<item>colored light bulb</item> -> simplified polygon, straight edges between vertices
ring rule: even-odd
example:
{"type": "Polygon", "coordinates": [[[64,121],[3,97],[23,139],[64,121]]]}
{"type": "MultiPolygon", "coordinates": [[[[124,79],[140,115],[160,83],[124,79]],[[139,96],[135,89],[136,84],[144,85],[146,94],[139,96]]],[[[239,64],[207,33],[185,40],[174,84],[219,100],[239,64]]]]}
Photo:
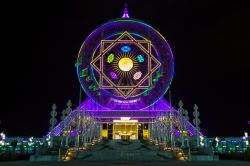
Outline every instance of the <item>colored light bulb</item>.
{"type": "Polygon", "coordinates": [[[128,52],[132,49],[128,46],[122,46],[121,49],[122,52],[128,52]]]}
{"type": "Polygon", "coordinates": [[[130,58],[126,57],[122,58],[121,58],[118,63],[118,67],[119,65],[120,70],[125,71],[130,71],[133,67],[133,62],[130,58]]]}
{"type": "Polygon", "coordinates": [[[108,56],[107,61],[109,63],[113,62],[114,58],[114,54],[112,53],[108,56]]]}
{"type": "Polygon", "coordinates": [[[141,55],[139,55],[138,54],[137,59],[140,63],[143,63],[144,61],[144,57],[141,55]]]}
{"type": "Polygon", "coordinates": [[[142,75],[143,74],[139,71],[140,72],[136,72],[133,76],[133,79],[136,80],[140,79],[142,75]]]}
{"type": "Polygon", "coordinates": [[[110,75],[113,79],[118,79],[118,77],[116,73],[112,71],[111,70],[110,75]]]}

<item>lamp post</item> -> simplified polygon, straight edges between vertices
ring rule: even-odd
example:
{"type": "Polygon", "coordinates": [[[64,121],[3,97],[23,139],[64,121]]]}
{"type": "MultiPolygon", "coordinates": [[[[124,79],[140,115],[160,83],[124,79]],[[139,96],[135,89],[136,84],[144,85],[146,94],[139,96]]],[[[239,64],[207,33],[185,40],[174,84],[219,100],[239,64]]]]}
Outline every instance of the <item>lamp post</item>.
{"type": "Polygon", "coordinates": [[[4,132],[1,132],[0,135],[0,146],[4,146],[5,144],[5,142],[6,136],[4,132]]]}
{"type": "Polygon", "coordinates": [[[61,119],[61,147],[65,146],[63,145],[64,141],[64,133],[65,121],[66,111],[65,108],[62,112],[61,119]]]}
{"type": "Polygon", "coordinates": [[[185,146],[184,145],[184,134],[183,131],[184,131],[183,127],[184,129],[183,124],[183,117],[184,111],[183,106],[183,102],[180,100],[178,104],[179,107],[178,112],[179,127],[179,129],[181,136],[181,147],[185,146]]]}
{"type": "Polygon", "coordinates": [[[174,121],[174,115],[172,106],[171,105],[169,117],[170,121],[170,137],[171,147],[174,147],[175,145],[175,141],[174,138],[175,140],[174,129],[173,123],[174,121]]]}
{"type": "Polygon", "coordinates": [[[247,132],[244,132],[243,140],[245,148],[244,146],[244,148],[247,149],[249,147],[248,134],[247,132]]]}
{"type": "Polygon", "coordinates": [[[76,130],[75,143],[75,147],[79,147],[79,143],[80,131],[80,122],[81,118],[80,113],[80,105],[78,111],[77,109],[76,118],[76,124],[77,122],[76,130]]]}
{"type": "Polygon", "coordinates": [[[81,116],[80,111],[81,107],[80,109],[81,101],[81,91],[82,87],[80,85],[79,90],[79,101],[78,106],[79,104],[76,116],[77,122],[76,133],[75,142],[75,146],[79,148],[80,143],[80,139],[81,125],[81,118],[84,118],[82,117],[81,116]]]}
{"type": "Polygon", "coordinates": [[[196,132],[196,136],[197,146],[198,148],[200,144],[199,141],[199,134],[200,128],[199,127],[200,123],[200,119],[198,118],[199,116],[198,107],[195,103],[194,108],[193,117],[194,115],[193,123],[195,124],[196,130],[195,129],[196,132]]]}
{"type": "Polygon", "coordinates": [[[51,135],[50,133],[51,137],[51,140],[50,147],[53,148],[53,144],[54,132],[55,125],[57,122],[56,115],[57,117],[56,106],[54,103],[52,106],[52,110],[50,114],[51,115],[50,124],[51,125],[50,129],[51,135]]]}
{"type": "Polygon", "coordinates": [[[186,132],[187,140],[187,148],[189,145],[189,129],[188,125],[189,119],[188,112],[186,109],[184,112],[184,125],[183,126],[185,127],[183,127],[186,132]]]}
{"type": "Polygon", "coordinates": [[[85,125],[86,121],[84,111],[85,110],[82,110],[81,115],[81,138],[82,146],[85,146],[84,137],[85,132],[84,134],[84,132],[86,128],[86,123],[85,125]]]}
{"type": "Polygon", "coordinates": [[[67,105],[66,111],[68,120],[67,132],[66,139],[66,145],[64,146],[69,147],[69,139],[71,132],[71,115],[72,111],[71,107],[72,105],[71,100],[68,100],[67,105]]]}

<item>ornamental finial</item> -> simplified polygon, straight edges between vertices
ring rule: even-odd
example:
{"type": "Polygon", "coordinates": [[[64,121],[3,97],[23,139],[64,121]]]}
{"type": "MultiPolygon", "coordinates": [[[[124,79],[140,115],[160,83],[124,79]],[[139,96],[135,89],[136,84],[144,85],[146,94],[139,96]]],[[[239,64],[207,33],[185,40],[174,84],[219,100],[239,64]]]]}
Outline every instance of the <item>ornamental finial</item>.
{"type": "Polygon", "coordinates": [[[128,13],[127,4],[126,2],[125,5],[124,12],[122,18],[130,18],[128,13]]]}

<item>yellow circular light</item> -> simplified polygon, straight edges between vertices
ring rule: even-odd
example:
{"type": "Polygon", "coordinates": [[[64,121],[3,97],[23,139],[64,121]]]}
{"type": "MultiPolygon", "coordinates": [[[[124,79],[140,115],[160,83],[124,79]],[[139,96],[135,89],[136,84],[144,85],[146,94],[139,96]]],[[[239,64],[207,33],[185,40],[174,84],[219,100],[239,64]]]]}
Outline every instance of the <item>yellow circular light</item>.
{"type": "Polygon", "coordinates": [[[119,65],[120,70],[125,71],[130,71],[133,67],[133,62],[130,58],[126,57],[122,58],[121,58],[118,63],[118,67],[119,65]]]}

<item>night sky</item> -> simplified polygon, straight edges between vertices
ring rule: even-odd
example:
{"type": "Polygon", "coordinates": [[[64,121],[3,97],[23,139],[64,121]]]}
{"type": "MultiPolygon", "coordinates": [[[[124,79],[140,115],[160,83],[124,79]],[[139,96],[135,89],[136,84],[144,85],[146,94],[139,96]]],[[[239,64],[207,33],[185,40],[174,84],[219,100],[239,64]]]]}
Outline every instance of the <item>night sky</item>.
{"type": "MultiPolygon", "coordinates": [[[[250,125],[246,124],[250,117],[250,73],[250,6],[242,1],[231,1],[205,0],[199,1],[179,0],[149,1],[129,0],[128,5],[130,16],[142,20],[151,25],[165,37],[170,45],[174,54],[175,62],[175,73],[171,88],[173,105],[177,107],[178,102],[181,98],[191,117],[194,103],[199,106],[202,132],[208,136],[241,136],[244,131],[249,131],[250,125]]],[[[48,132],[51,107],[53,103],[57,104],[59,113],[66,107],[67,100],[71,99],[75,108],[78,104],[79,90],[79,83],[74,65],[81,45],[87,36],[97,27],[111,19],[121,17],[124,6],[124,1],[114,0],[84,0],[36,1],[9,1],[8,8],[8,40],[7,52],[1,54],[1,68],[2,78],[0,126],[0,131],[4,130],[7,136],[43,136],[48,132]]]]}

